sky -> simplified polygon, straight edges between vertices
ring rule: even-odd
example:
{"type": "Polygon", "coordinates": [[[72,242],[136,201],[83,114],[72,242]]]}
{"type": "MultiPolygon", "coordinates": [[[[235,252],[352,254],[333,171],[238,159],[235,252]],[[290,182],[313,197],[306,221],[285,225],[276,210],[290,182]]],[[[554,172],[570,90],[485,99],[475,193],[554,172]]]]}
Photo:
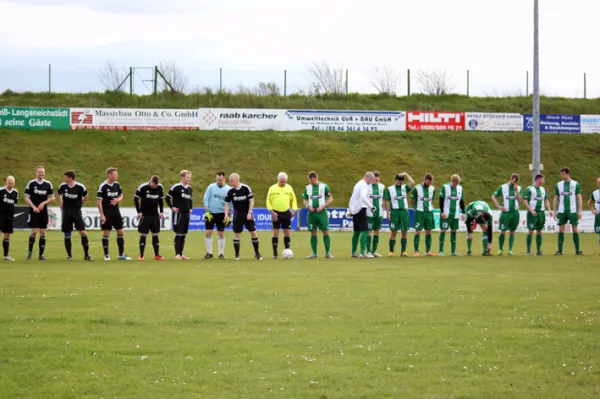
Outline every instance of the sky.
{"type": "MultiPolygon", "coordinates": [[[[398,76],[400,94],[407,90],[406,71],[447,71],[456,93],[466,93],[468,69],[470,74],[470,95],[497,96],[526,94],[526,72],[530,70],[529,91],[532,86],[533,54],[533,0],[372,0],[365,2],[343,0],[0,0],[0,91],[48,91],[48,65],[52,64],[52,90],[64,92],[104,91],[99,75],[108,61],[123,71],[135,66],[134,83],[136,93],[148,93],[151,87],[150,67],[166,61],[175,64],[187,77],[189,90],[207,87],[219,89],[221,67],[224,88],[235,89],[241,85],[249,89],[261,82],[273,81],[283,88],[286,69],[288,93],[309,89],[311,64],[325,62],[332,67],[348,69],[349,92],[377,92],[372,84],[378,69],[389,68],[398,76]]],[[[583,73],[587,72],[587,97],[600,97],[600,53],[597,49],[597,22],[600,15],[600,0],[540,0],[540,78],[542,94],[575,97],[583,97],[583,73]]],[[[411,85],[414,92],[419,89],[413,78],[411,85]]]]}

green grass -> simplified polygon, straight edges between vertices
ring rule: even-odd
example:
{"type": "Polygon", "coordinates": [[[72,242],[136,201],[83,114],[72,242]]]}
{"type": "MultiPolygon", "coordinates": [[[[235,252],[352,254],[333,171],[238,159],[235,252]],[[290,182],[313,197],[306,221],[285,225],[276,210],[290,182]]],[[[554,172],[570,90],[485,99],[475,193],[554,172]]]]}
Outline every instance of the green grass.
{"type": "MultiPolygon", "coordinates": [[[[470,112],[499,112],[532,113],[532,97],[469,97],[462,95],[430,96],[418,94],[410,96],[393,97],[385,95],[351,94],[347,96],[305,96],[301,95],[279,96],[261,96],[248,94],[220,93],[199,93],[186,95],[163,93],[156,96],[145,96],[109,93],[86,93],[82,94],[68,93],[18,93],[7,91],[0,95],[0,105],[27,106],[82,107],[133,108],[196,108],[203,107],[226,108],[259,108],[304,109],[399,110],[424,110],[470,112]]],[[[546,113],[581,114],[597,113],[600,106],[600,99],[571,99],[556,97],[541,97],[541,112],[546,113]]]]}
{"type": "MultiPolygon", "coordinates": [[[[90,398],[94,397],[145,398],[352,398],[541,398],[591,398],[600,396],[599,292],[598,245],[594,235],[582,234],[584,257],[574,257],[569,235],[564,257],[524,258],[525,236],[518,235],[515,257],[425,258],[348,259],[350,234],[332,233],[334,260],[255,261],[251,257],[249,238],[243,234],[243,261],[200,261],[204,244],[200,233],[189,234],[187,252],[195,259],[187,262],[101,262],[100,233],[91,233],[93,263],[65,262],[61,234],[50,232],[47,253],[51,260],[45,263],[24,261],[27,233],[13,235],[12,254],[19,262],[0,264],[0,398],[90,398]]],[[[308,234],[294,233],[292,247],[298,259],[308,255],[308,234]]],[[[171,233],[162,233],[163,254],[172,258],[171,233]]],[[[137,233],[126,233],[126,245],[130,255],[135,255],[137,233]]],[[[546,253],[554,252],[556,235],[546,234],[544,246],[546,253]]],[[[268,233],[261,235],[262,255],[270,254],[268,233]]],[[[74,254],[80,260],[81,248],[75,239],[74,254]]],[[[228,235],[227,254],[231,258],[231,239],[228,235]]],[[[460,249],[464,254],[464,236],[459,237],[460,249]]],[[[388,248],[385,237],[380,252],[388,248]]],[[[117,245],[111,240],[113,255],[117,245]]]]}
{"type": "MultiPolygon", "coordinates": [[[[335,199],[334,206],[346,207],[353,186],[367,170],[380,170],[386,185],[392,185],[394,174],[407,170],[418,182],[427,171],[434,174],[436,187],[446,183],[454,172],[463,178],[466,200],[488,199],[497,187],[508,180],[511,173],[521,173],[524,187],[530,183],[531,135],[526,133],[436,132],[347,133],[311,132],[169,132],[29,131],[0,130],[0,143],[6,143],[0,161],[1,175],[14,174],[20,191],[34,175],[36,166],[40,164],[46,166],[47,178],[56,185],[62,181],[62,173],[68,169],[76,169],[79,180],[93,192],[105,178],[104,171],[111,165],[119,168],[119,180],[127,196],[126,205],[133,206],[132,198],[136,188],[153,174],[160,175],[166,188],[179,181],[179,171],[185,168],[193,171],[194,203],[200,207],[204,188],[213,180],[217,170],[240,173],[242,180],[250,185],[256,194],[257,205],[264,206],[267,188],[275,183],[278,172],[285,171],[290,175],[290,182],[299,196],[307,182],[305,177],[310,170],[317,170],[322,180],[331,186],[335,199]]],[[[585,197],[595,189],[600,166],[600,135],[572,135],[546,134],[541,137],[541,152],[549,189],[560,179],[559,170],[565,166],[571,167],[574,178],[580,181],[585,197]]]]}

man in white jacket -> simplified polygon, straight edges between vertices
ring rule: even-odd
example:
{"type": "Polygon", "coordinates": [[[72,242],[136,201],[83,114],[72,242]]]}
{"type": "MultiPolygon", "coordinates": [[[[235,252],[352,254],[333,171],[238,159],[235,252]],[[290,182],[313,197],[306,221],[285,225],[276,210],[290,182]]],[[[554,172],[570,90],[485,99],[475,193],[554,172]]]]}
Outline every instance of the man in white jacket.
{"type": "Polygon", "coordinates": [[[374,181],[376,176],[371,172],[367,172],[362,180],[355,184],[349,204],[348,217],[352,216],[353,220],[353,226],[354,232],[352,240],[352,257],[359,258],[373,258],[375,257],[367,252],[368,222],[367,210],[371,211],[375,211],[374,207],[369,197],[369,187],[374,181]],[[356,252],[360,241],[360,254],[356,252]]]}

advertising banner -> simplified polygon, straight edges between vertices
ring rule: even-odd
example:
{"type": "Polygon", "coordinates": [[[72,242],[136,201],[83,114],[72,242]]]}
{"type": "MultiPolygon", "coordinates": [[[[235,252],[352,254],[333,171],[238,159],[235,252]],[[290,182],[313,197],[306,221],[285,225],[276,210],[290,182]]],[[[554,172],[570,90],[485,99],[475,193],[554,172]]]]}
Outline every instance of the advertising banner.
{"type": "Polygon", "coordinates": [[[465,113],[449,112],[420,112],[410,111],[406,113],[406,131],[456,131],[465,130],[465,113]]]}
{"type": "Polygon", "coordinates": [[[600,115],[581,115],[581,133],[600,133],[600,115]]]}
{"type": "MultiPolygon", "coordinates": [[[[581,133],[581,119],[580,115],[552,114],[541,114],[540,119],[540,133],[581,133]]],[[[532,114],[523,114],[523,131],[532,132],[533,128],[533,118],[532,114]]]]}
{"type": "Polygon", "coordinates": [[[284,127],[287,118],[285,114],[286,110],[276,109],[238,109],[216,108],[201,108],[199,111],[199,126],[201,130],[245,130],[249,131],[272,130],[283,131],[281,130],[289,130],[284,127]]]}
{"type": "Polygon", "coordinates": [[[466,123],[466,130],[473,131],[496,131],[500,132],[505,131],[523,131],[523,115],[512,113],[465,113],[466,123]]]}
{"type": "MultiPolygon", "coordinates": [[[[253,212],[256,224],[257,231],[272,231],[272,217],[270,212],[265,208],[255,208],[253,212]]],[[[205,208],[194,208],[191,217],[189,229],[191,231],[205,230],[205,224],[204,220],[205,208]]],[[[292,220],[291,230],[299,230],[298,215],[296,215],[292,220]]],[[[232,231],[232,225],[226,228],[226,231],[232,231]]]]}
{"type": "Polygon", "coordinates": [[[124,131],[131,130],[199,130],[199,110],[157,109],[110,109],[92,108],[88,109],[80,108],[71,108],[70,113],[70,128],[74,130],[83,129],[112,130],[124,131]]]}
{"type": "MultiPolygon", "coordinates": [[[[86,226],[86,230],[101,230],[101,225],[98,208],[84,207],[82,210],[82,215],[86,226]]],[[[120,211],[123,219],[124,226],[124,230],[137,230],[139,223],[138,213],[134,207],[120,207],[120,211]]],[[[48,230],[60,230],[62,221],[62,212],[59,207],[49,207],[50,219],[48,230]]],[[[165,218],[161,222],[161,230],[171,230],[172,224],[172,211],[167,208],[164,211],[165,218]]]]}
{"type": "Polygon", "coordinates": [[[285,113],[287,120],[285,124],[285,130],[291,130],[334,131],[345,132],[362,131],[366,132],[373,131],[404,131],[406,124],[406,113],[402,111],[350,111],[328,110],[287,110],[285,113]]]}
{"type": "Polygon", "coordinates": [[[69,130],[69,108],[47,108],[25,107],[0,107],[0,128],[28,130],[47,130],[51,129],[58,130],[69,130]]]}

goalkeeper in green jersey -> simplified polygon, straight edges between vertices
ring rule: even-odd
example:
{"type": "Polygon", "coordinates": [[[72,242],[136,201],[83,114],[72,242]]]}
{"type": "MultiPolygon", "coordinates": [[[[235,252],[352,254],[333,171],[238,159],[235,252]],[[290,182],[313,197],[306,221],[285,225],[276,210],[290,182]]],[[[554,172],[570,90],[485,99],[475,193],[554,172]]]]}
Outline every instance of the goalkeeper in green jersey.
{"type": "Polygon", "coordinates": [[[484,234],[482,239],[483,249],[483,256],[491,256],[492,242],[493,219],[488,204],[482,201],[473,201],[465,208],[466,220],[466,225],[468,234],[467,238],[468,256],[472,255],[471,246],[472,248],[472,236],[474,223],[479,224],[484,234]]]}
{"type": "MultiPolygon", "coordinates": [[[[527,217],[527,226],[528,230],[527,241],[527,255],[531,257],[531,249],[533,238],[533,232],[536,231],[536,236],[537,256],[543,256],[542,248],[542,232],[544,228],[546,219],[545,211],[551,209],[549,200],[545,189],[543,186],[545,182],[544,175],[539,174],[535,176],[534,183],[526,189],[523,197],[525,206],[528,210],[527,217]]],[[[550,216],[552,217],[552,212],[550,212],[550,216]]]]}
{"type": "Polygon", "coordinates": [[[503,255],[504,246],[506,231],[510,232],[508,253],[509,257],[513,255],[513,247],[515,240],[515,233],[519,225],[519,220],[520,216],[519,209],[519,203],[523,201],[520,195],[521,187],[517,185],[521,177],[515,173],[511,175],[510,182],[502,185],[495,191],[491,198],[497,208],[501,210],[499,225],[500,234],[499,241],[499,247],[498,256],[503,255]],[[503,197],[503,205],[501,206],[496,198],[503,197]]]}

